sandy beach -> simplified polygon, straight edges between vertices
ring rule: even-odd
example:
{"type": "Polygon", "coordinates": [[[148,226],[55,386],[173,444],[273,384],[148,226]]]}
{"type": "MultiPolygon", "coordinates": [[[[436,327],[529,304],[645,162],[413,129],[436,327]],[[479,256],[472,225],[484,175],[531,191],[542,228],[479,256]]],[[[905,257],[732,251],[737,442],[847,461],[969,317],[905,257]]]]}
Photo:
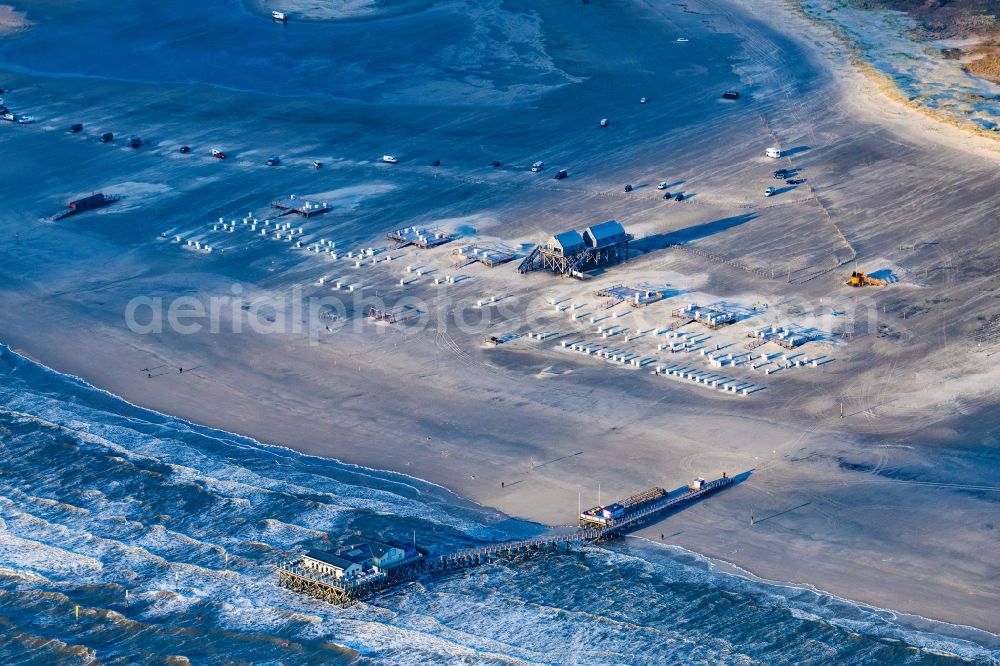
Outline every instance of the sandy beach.
{"type": "Polygon", "coordinates": [[[27,19],[25,13],[16,11],[13,6],[5,5],[0,5],[0,36],[12,34],[30,27],[31,23],[27,19]]]}
{"type": "MultiPolygon", "coordinates": [[[[430,48],[419,69],[390,52],[377,69],[355,32],[338,36],[338,47],[360,49],[354,73],[329,72],[329,97],[312,97],[309,63],[223,85],[209,67],[197,85],[179,58],[157,83],[124,69],[100,78],[47,77],[7,57],[0,67],[18,105],[40,119],[35,126],[0,128],[7,159],[0,166],[7,204],[0,214],[0,341],[53,368],[155,410],[312,454],[413,475],[510,514],[552,525],[573,524],[579,503],[626,495],[656,484],[672,490],[696,477],[751,472],[743,483],[643,531],[642,536],[693,550],[764,578],[807,585],[873,606],[998,633],[998,543],[997,276],[1000,149],[996,143],[925,116],[889,98],[851,65],[835,36],[776,3],[700,2],[530,6],[517,1],[483,4],[448,44],[430,48]],[[825,363],[774,372],[730,368],[764,390],[733,396],[649,372],[675,361],[648,331],[672,323],[671,311],[688,303],[730,305],[749,316],[720,332],[686,325],[741,354],[751,330],[776,324],[814,332],[800,352],[825,363]],[[635,237],[630,260],[582,281],[477,264],[456,267],[456,246],[499,243],[521,254],[552,233],[615,218],[635,237]],[[341,252],[380,248],[374,266],[312,253],[246,230],[212,231],[216,221],[265,216],[270,201],[291,193],[332,204],[331,213],[297,221],[308,244],[334,238],[341,252]],[[618,305],[637,354],[657,361],[640,369],[564,350],[559,339],[600,340],[588,318],[607,317],[597,291],[620,283],[664,291],[668,298],[641,309],[618,305]],[[223,300],[217,331],[135,333],[123,315],[135,297],[173,299],[223,300]],[[281,298],[346,302],[344,312],[262,333],[249,324],[274,319],[281,298]],[[436,249],[395,248],[384,234],[411,224],[447,230],[457,239],[436,249]],[[94,192],[122,194],[120,203],[53,223],[43,220],[72,199],[94,192]],[[368,321],[362,295],[398,308],[408,299],[427,317],[391,324],[368,321]],[[853,290],[843,284],[854,268],[891,277],[889,286],[853,290]],[[805,180],[764,199],[777,164],[805,180]],[[655,187],[662,180],[688,198],[668,204],[655,187]],[[474,26],[504,16],[500,36],[474,26]],[[133,151],[121,139],[139,133],[150,143],[133,151]],[[174,241],[177,236],[213,246],[211,254],[174,241]],[[762,155],[773,144],[788,151],[778,162],[762,155]],[[521,337],[495,347],[485,339],[510,333],[521,337]],[[718,99],[729,88],[744,92],[737,104],[718,99]],[[538,342],[527,331],[553,331],[563,336],[538,342]],[[109,146],[95,140],[103,130],[121,137],[109,146]],[[580,320],[551,303],[579,306],[580,320]],[[79,136],[64,132],[73,121],[86,124],[79,136]],[[282,155],[278,168],[262,165],[270,154],[282,155]],[[433,284],[444,275],[462,275],[455,284],[433,284]],[[397,165],[378,163],[386,152],[400,157],[397,165]],[[336,279],[364,288],[332,290],[336,279]],[[542,158],[547,171],[528,172],[542,158]]],[[[387,21],[402,36],[440,18],[437,9],[387,21]]],[[[288,25],[303,41],[325,25],[288,25]]],[[[708,368],[705,357],[689,354],[682,363],[708,368]]],[[[57,54],[46,56],[45,67],[63,69],[57,54]]]]}

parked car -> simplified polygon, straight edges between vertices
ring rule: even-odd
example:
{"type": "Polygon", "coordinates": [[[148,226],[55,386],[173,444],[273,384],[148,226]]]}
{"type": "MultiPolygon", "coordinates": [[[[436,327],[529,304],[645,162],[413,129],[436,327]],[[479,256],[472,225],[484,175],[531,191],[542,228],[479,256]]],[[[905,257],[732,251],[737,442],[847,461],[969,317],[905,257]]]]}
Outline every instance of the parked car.
{"type": "Polygon", "coordinates": [[[213,148],[211,151],[212,156],[218,159],[225,159],[226,155],[222,152],[217,149],[213,148]]]}
{"type": "Polygon", "coordinates": [[[778,180],[787,178],[788,174],[788,169],[779,169],[773,172],[773,177],[778,180]]]}
{"type": "Polygon", "coordinates": [[[441,165],[441,161],[436,159],[430,163],[430,166],[435,167],[437,167],[441,165]]]}
{"type": "Polygon", "coordinates": [[[728,90],[723,93],[722,98],[729,100],[738,100],[740,96],[740,92],[733,90],[728,90]]]}
{"type": "Polygon", "coordinates": [[[601,118],[599,125],[602,127],[606,127],[609,125],[609,121],[607,118],[603,118],[602,120],[601,118]]]}
{"type": "Polygon", "coordinates": [[[277,166],[280,162],[280,157],[275,155],[270,157],[266,161],[266,166],[277,166]]]}
{"type": "Polygon", "coordinates": [[[634,189],[633,188],[630,184],[626,184],[624,188],[625,193],[630,192],[634,189]]]}
{"type": "Polygon", "coordinates": [[[665,192],[662,198],[669,201],[672,197],[671,193],[669,192],[665,192]]]}
{"type": "Polygon", "coordinates": [[[641,99],[640,97],[640,104],[645,104],[647,103],[647,99],[646,97],[642,97],[641,99]]]}
{"type": "Polygon", "coordinates": [[[770,197],[776,194],[777,190],[773,187],[768,187],[764,192],[764,196],[766,197],[770,197]]]}
{"type": "Polygon", "coordinates": [[[491,164],[492,167],[497,168],[501,167],[502,166],[500,161],[493,161],[491,164]]]}
{"type": "Polygon", "coordinates": [[[317,161],[313,161],[312,164],[312,168],[317,169],[321,168],[323,166],[322,162],[317,161]]]}
{"type": "Polygon", "coordinates": [[[658,184],[657,187],[658,190],[666,190],[668,186],[667,181],[666,183],[665,181],[658,184]]]}
{"type": "Polygon", "coordinates": [[[561,169],[554,175],[554,179],[560,180],[565,178],[569,175],[566,169],[561,169]]]}
{"type": "Polygon", "coordinates": [[[674,198],[675,201],[679,202],[684,201],[685,197],[683,193],[677,193],[674,198]]]}
{"type": "Polygon", "coordinates": [[[544,168],[544,162],[540,161],[537,161],[532,165],[531,170],[533,172],[539,172],[543,170],[544,168]]]}
{"type": "Polygon", "coordinates": [[[188,154],[191,150],[189,146],[184,145],[180,147],[179,152],[182,154],[188,154]]]}
{"type": "Polygon", "coordinates": [[[398,159],[391,155],[383,155],[381,159],[382,162],[390,164],[394,164],[398,163],[398,159]]]}
{"type": "Polygon", "coordinates": [[[105,143],[113,141],[114,137],[113,133],[109,132],[104,132],[106,133],[101,134],[100,139],[101,142],[105,143]]]}
{"type": "Polygon", "coordinates": [[[20,124],[31,124],[35,122],[35,118],[30,115],[22,115],[17,118],[17,122],[20,124]]]}
{"type": "Polygon", "coordinates": [[[129,146],[133,148],[138,148],[142,146],[142,139],[136,135],[132,135],[129,139],[129,146]]]}
{"type": "Polygon", "coordinates": [[[76,124],[71,125],[68,131],[70,133],[77,133],[83,130],[83,124],[79,123],[74,123],[76,124]]]}

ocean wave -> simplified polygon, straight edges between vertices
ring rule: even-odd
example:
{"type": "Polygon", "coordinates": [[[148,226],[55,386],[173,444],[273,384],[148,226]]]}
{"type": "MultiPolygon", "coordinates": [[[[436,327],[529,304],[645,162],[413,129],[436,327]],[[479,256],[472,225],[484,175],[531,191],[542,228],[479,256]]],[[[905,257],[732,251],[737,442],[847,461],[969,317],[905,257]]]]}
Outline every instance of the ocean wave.
{"type": "MultiPolygon", "coordinates": [[[[758,580],[684,550],[633,539],[608,547],[591,545],[569,552],[418,579],[364,602],[340,609],[278,587],[272,565],[292,550],[328,545],[327,536],[359,531],[407,540],[415,532],[420,543],[442,549],[539,532],[540,526],[514,522],[417,479],[308,456],[144,410],[5,351],[0,354],[0,467],[0,619],[33,642],[48,637],[107,661],[150,651],[207,663],[238,659],[251,662],[348,663],[358,659],[394,663],[747,663],[918,663],[934,654],[951,654],[961,661],[989,663],[998,653],[975,642],[909,626],[890,612],[839,599],[816,590],[758,580]],[[81,606],[81,632],[66,626],[76,604],[81,606]]],[[[0,640],[0,662],[25,655],[24,642],[0,640]]]]}

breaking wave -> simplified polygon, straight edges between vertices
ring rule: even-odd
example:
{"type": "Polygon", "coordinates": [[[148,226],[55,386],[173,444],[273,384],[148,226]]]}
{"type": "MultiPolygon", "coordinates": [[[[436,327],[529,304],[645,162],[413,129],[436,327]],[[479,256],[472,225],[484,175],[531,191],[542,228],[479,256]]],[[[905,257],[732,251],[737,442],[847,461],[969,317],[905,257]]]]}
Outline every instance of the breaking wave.
{"type": "Polygon", "coordinates": [[[513,564],[495,564],[408,583],[366,603],[340,609],[278,588],[271,565],[289,550],[326,544],[326,535],[358,531],[443,549],[539,533],[540,527],[473,504],[418,479],[304,455],[139,408],[70,376],[60,375],[3,348],[0,360],[0,660],[4,664],[128,661],[150,663],[520,663],[740,664],[997,663],[996,636],[968,631],[969,638],[917,630],[890,613],[805,588],[770,584],[717,571],[711,562],[692,553],[632,539],[608,548],[590,547],[513,564]]]}

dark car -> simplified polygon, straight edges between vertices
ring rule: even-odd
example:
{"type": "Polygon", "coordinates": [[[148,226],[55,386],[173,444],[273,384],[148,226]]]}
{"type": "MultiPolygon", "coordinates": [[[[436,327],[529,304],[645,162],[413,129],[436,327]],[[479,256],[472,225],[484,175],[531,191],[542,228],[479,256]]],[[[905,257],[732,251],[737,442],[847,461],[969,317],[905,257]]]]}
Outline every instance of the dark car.
{"type": "Polygon", "coordinates": [[[185,145],[180,147],[179,152],[182,154],[186,154],[190,152],[190,147],[185,145]]]}
{"type": "Polygon", "coordinates": [[[279,164],[280,160],[279,156],[272,156],[266,160],[266,165],[269,166],[275,166],[279,164]]]}
{"type": "Polygon", "coordinates": [[[492,167],[497,168],[501,167],[501,162],[499,161],[493,161],[491,164],[492,167]]]}
{"type": "Polygon", "coordinates": [[[105,132],[100,137],[100,141],[105,143],[113,141],[114,137],[113,133],[109,132],[105,132]]]}
{"type": "Polygon", "coordinates": [[[730,100],[738,100],[740,96],[740,92],[733,90],[728,90],[723,93],[722,98],[730,100]]]}
{"type": "Polygon", "coordinates": [[[792,186],[799,184],[799,181],[796,179],[788,179],[785,181],[787,185],[794,185],[792,186]]]}
{"type": "Polygon", "coordinates": [[[780,169],[775,171],[774,171],[773,175],[774,179],[778,179],[778,180],[787,178],[789,172],[785,169],[780,169]]]}
{"type": "Polygon", "coordinates": [[[665,200],[670,200],[672,197],[671,193],[669,192],[665,192],[662,198],[665,200]]]}
{"type": "Polygon", "coordinates": [[[430,166],[435,167],[437,167],[441,165],[441,164],[440,160],[435,160],[430,163],[430,166]]]}
{"type": "Polygon", "coordinates": [[[683,194],[684,193],[677,193],[674,198],[674,200],[679,202],[684,200],[685,198],[683,194]]]}
{"type": "Polygon", "coordinates": [[[138,148],[142,146],[142,139],[136,135],[132,135],[129,139],[129,143],[130,147],[134,148],[138,148]]]}
{"type": "Polygon", "coordinates": [[[628,185],[625,185],[624,190],[626,192],[630,192],[634,189],[633,188],[630,184],[626,184],[628,185]]]}
{"type": "Polygon", "coordinates": [[[69,129],[69,133],[77,133],[83,130],[83,125],[80,123],[76,123],[72,125],[71,125],[69,129]]]}
{"type": "Polygon", "coordinates": [[[566,169],[561,169],[554,175],[554,179],[558,179],[557,180],[566,178],[568,175],[568,173],[566,169]]]}

